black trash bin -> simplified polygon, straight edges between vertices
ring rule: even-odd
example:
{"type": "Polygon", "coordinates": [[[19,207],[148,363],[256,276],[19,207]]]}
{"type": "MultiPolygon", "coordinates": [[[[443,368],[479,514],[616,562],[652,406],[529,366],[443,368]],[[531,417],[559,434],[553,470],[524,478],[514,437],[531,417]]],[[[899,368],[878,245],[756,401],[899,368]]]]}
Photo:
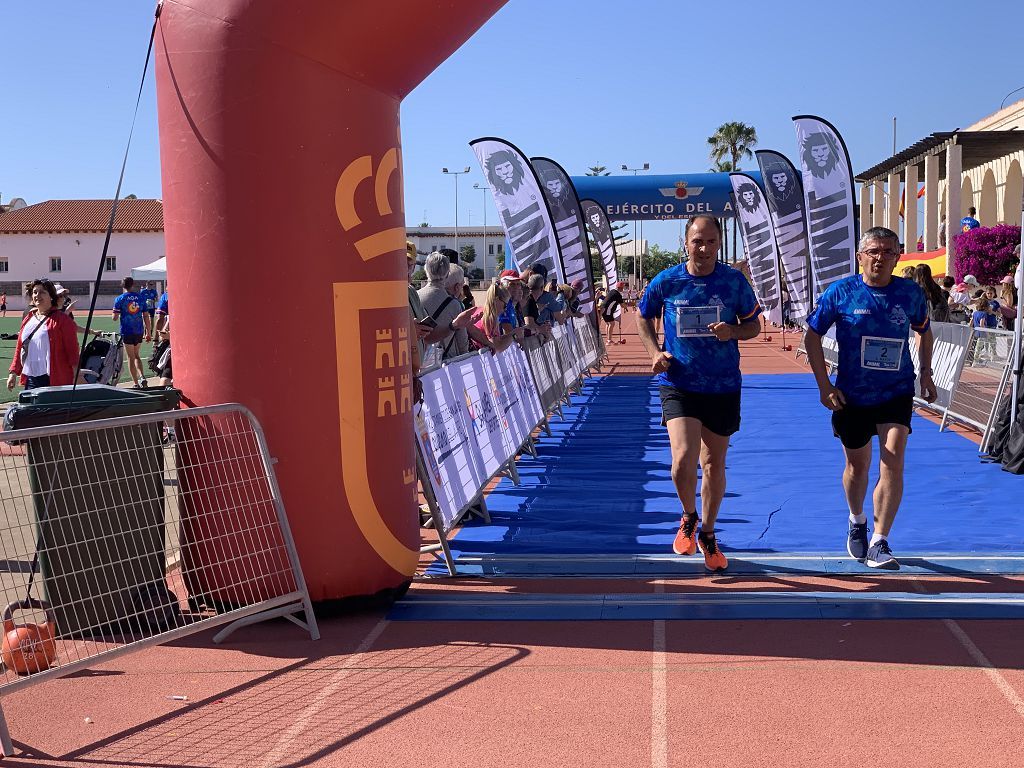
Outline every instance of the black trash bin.
{"type": "MultiPolygon", "coordinates": [[[[25,442],[36,523],[36,540],[44,599],[54,608],[58,633],[64,637],[98,636],[114,631],[146,632],[148,617],[162,615],[171,597],[165,585],[165,530],[164,461],[160,421],[71,434],[31,438],[25,442]]],[[[23,393],[5,417],[5,431],[167,411],[178,407],[181,393],[174,389],[130,390],[100,384],[41,388],[23,393]]]]}

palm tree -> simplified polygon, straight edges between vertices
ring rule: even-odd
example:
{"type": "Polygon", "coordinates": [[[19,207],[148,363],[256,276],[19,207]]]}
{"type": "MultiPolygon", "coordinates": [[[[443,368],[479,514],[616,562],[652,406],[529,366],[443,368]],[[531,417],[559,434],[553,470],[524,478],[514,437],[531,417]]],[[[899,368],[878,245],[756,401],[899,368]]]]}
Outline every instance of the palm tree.
{"type": "MultiPolygon", "coordinates": [[[[734,170],[732,160],[720,159],[715,161],[713,166],[708,169],[711,173],[727,173],[734,170]]],[[[723,224],[722,220],[719,220],[723,235],[723,253],[728,257],[730,239],[728,227],[723,224]]],[[[735,218],[733,218],[733,225],[735,230],[735,218]]],[[[735,255],[732,260],[735,262],[735,255]]]]}
{"type": "MultiPolygon", "coordinates": [[[[744,123],[735,121],[723,123],[708,140],[711,160],[720,168],[720,172],[740,170],[739,164],[740,160],[753,157],[752,149],[757,145],[758,140],[755,128],[744,123]]],[[[732,261],[736,262],[736,222],[733,216],[732,261]]]]}

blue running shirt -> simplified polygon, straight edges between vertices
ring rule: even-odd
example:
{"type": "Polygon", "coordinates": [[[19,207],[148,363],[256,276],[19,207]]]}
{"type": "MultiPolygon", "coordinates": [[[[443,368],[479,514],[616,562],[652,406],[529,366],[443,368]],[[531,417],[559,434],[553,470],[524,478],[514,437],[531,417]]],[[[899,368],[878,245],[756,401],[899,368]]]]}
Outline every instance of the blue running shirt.
{"type": "Polygon", "coordinates": [[[737,392],[741,389],[738,340],[720,341],[706,328],[709,324],[719,321],[733,324],[756,318],[761,310],[751,286],[741,272],[718,261],[713,272],[706,276],[692,276],[682,264],[660,272],[648,286],[638,306],[641,316],[649,320],[664,316],[664,349],[674,357],[669,369],[658,376],[658,384],[690,392],[711,393],[737,392]]]}
{"type": "Polygon", "coordinates": [[[113,310],[119,312],[120,328],[120,335],[144,335],[145,331],[143,316],[144,308],[143,301],[136,292],[127,292],[122,294],[114,301],[113,310]]]}
{"type": "Polygon", "coordinates": [[[909,349],[911,327],[920,335],[930,328],[927,301],[921,288],[912,280],[896,277],[885,287],[868,287],[860,274],[835,282],[824,292],[807,321],[808,326],[822,336],[835,324],[839,350],[839,364],[836,385],[851,405],[875,405],[900,396],[913,395],[916,376],[909,349]]]}

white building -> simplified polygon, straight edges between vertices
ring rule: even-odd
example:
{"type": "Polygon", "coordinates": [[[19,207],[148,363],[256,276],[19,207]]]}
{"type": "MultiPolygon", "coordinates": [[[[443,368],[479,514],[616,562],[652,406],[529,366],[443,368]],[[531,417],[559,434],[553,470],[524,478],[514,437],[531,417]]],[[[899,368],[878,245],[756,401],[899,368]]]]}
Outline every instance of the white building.
{"type": "MultiPolygon", "coordinates": [[[[22,290],[25,283],[40,277],[47,278],[66,287],[81,306],[87,305],[93,292],[112,204],[112,200],[51,200],[0,213],[0,292],[6,293],[10,309],[23,309],[27,304],[22,290]]],[[[97,309],[109,310],[116,296],[121,293],[120,280],[134,269],[165,255],[162,201],[149,199],[129,199],[120,201],[98,291],[97,309]]]]}
{"type": "Polygon", "coordinates": [[[459,251],[467,245],[472,245],[476,255],[475,260],[470,264],[459,263],[467,270],[482,269],[484,273],[484,279],[493,279],[500,270],[496,270],[496,265],[499,259],[504,262],[505,233],[501,227],[459,226],[457,235],[454,227],[419,227],[407,229],[407,239],[414,243],[421,257],[442,248],[449,248],[459,251]]]}

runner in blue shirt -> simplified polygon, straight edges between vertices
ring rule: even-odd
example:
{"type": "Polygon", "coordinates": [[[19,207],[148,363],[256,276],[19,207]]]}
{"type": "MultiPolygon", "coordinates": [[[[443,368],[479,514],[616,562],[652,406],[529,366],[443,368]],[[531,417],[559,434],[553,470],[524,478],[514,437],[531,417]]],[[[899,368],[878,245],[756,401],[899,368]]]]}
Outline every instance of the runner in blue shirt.
{"type": "Polygon", "coordinates": [[[862,234],[857,257],[862,273],[835,282],[824,292],[807,321],[808,329],[804,338],[807,357],[818,384],[822,404],[831,410],[833,431],[843,444],[846,460],[843,483],[850,512],[847,540],[848,554],[872,567],[893,570],[900,568],[887,540],[902,497],[904,458],[913,409],[915,374],[909,350],[910,329],[917,331],[921,396],[930,403],[938,396],[931,372],[933,342],[926,297],[916,282],[891,275],[900,255],[898,235],[885,227],[875,227],[862,234]],[[879,480],[873,492],[874,530],[869,542],[864,504],[872,455],[871,438],[877,434],[880,446],[879,480]],[[829,378],[820,338],[834,325],[836,329],[839,372],[834,386],[829,378]]]}
{"type": "Polygon", "coordinates": [[[134,279],[126,276],[122,281],[123,292],[116,300],[113,306],[113,319],[120,320],[120,331],[128,359],[129,369],[136,388],[143,388],[148,386],[140,356],[140,346],[143,341],[149,341],[151,337],[151,323],[149,315],[145,310],[143,300],[139,294],[134,291],[134,279]]]}
{"type": "Polygon", "coordinates": [[[729,563],[718,547],[714,526],[726,488],[725,461],[730,436],[739,429],[741,380],[738,341],[756,337],[760,330],[760,307],[743,273],[717,261],[722,233],[717,219],[705,214],[690,218],[685,229],[688,263],[659,272],[647,288],[639,305],[637,325],[641,340],[652,359],[652,371],[658,375],[664,422],[669,434],[672,457],[672,476],[684,513],[672,549],[678,555],[694,554],[700,548],[709,571],[724,571],[729,563]],[[704,470],[701,488],[701,531],[697,533],[696,491],[698,461],[704,470]],[[654,321],[664,318],[664,347],[659,345],[654,321]]]}
{"type": "Polygon", "coordinates": [[[154,319],[157,299],[158,294],[154,287],[152,282],[148,282],[143,289],[138,292],[143,302],[144,310],[150,315],[151,325],[154,319]]]}

